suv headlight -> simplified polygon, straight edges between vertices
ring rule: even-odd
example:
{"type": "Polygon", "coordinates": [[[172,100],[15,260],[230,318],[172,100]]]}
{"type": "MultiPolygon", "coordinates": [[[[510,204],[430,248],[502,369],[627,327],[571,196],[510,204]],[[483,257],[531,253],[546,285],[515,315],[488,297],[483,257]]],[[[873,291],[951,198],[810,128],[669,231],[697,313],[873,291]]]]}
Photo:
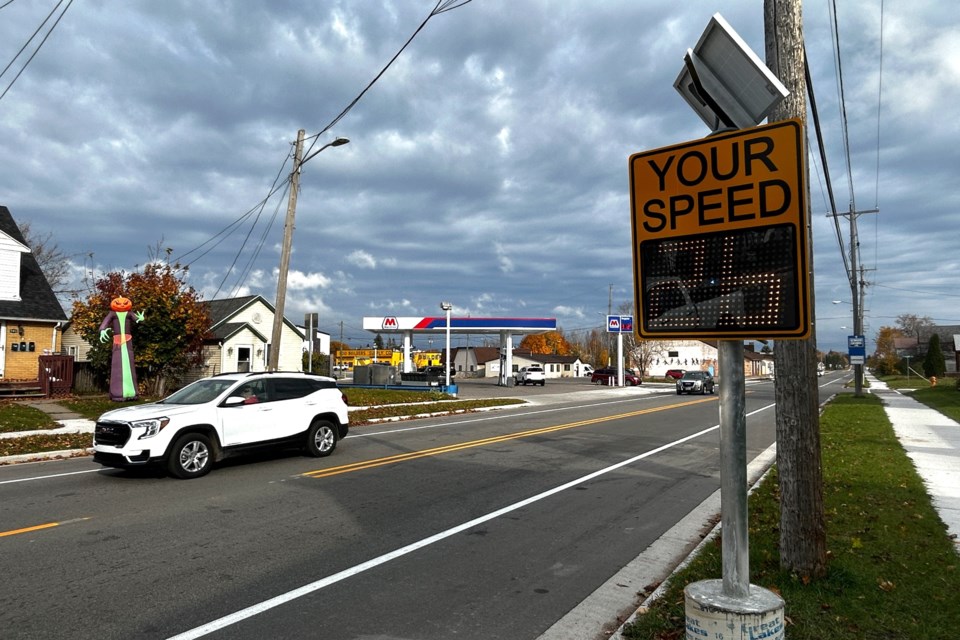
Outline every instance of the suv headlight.
{"type": "Polygon", "coordinates": [[[143,439],[155,436],[163,428],[170,422],[169,418],[163,417],[137,421],[130,423],[131,427],[135,429],[139,428],[144,429],[144,433],[140,435],[138,439],[143,439]]]}

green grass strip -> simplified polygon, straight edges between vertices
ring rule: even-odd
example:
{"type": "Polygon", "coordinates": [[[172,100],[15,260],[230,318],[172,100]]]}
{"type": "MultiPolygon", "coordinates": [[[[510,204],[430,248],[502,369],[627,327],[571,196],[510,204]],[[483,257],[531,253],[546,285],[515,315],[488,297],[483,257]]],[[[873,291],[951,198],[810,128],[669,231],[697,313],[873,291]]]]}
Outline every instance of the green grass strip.
{"type": "Polygon", "coordinates": [[[60,426],[44,412],[16,401],[0,403],[0,433],[8,433],[41,429],[50,429],[60,426]]]}
{"type": "MultiPolygon", "coordinates": [[[[812,580],[779,569],[779,499],[775,468],[749,500],[751,582],[781,594],[786,603],[787,637],[792,640],[898,640],[954,637],[960,608],[960,559],[920,480],[895,436],[878,398],[840,395],[827,406],[821,418],[824,503],[827,523],[828,573],[824,579],[812,580]]],[[[706,546],[705,551],[673,578],[663,597],[625,631],[625,638],[673,640],[683,637],[684,617],[683,587],[695,581],[722,577],[721,543],[717,540],[706,546]]]]}

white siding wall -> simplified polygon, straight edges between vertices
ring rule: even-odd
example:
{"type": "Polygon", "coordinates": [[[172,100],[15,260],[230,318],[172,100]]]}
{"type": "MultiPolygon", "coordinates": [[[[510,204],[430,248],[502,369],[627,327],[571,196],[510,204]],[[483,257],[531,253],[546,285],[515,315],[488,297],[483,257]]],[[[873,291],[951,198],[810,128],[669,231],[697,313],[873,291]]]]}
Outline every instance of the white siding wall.
{"type": "Polygon", "coordinates": [[[0,300],[17,301],[21,299],[19,294],[20,282],[20,252],[4,247],[0,244],[0,300]]]}

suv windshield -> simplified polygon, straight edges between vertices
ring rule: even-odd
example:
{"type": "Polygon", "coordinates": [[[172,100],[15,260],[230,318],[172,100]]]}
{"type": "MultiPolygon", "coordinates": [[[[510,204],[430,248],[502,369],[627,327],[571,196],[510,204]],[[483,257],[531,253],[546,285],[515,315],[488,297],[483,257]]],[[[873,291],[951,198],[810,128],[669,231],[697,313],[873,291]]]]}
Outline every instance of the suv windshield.
{"type": "Polygon", "coordinates": [[[176,392],[159,402],[163,404],[170,404],[187,405],[200,404],[212,401],[229,388],[234,385],[238,381],[229,379],[205,379],[193,383],[176,392]]]}
{"type": "Polygon", "coordinates": [[[691,379],[696,380],[704,379],[705,376],[704,372],[696,371],[689,371],[684,373],[682,379],[689,380],[691,379]]]}

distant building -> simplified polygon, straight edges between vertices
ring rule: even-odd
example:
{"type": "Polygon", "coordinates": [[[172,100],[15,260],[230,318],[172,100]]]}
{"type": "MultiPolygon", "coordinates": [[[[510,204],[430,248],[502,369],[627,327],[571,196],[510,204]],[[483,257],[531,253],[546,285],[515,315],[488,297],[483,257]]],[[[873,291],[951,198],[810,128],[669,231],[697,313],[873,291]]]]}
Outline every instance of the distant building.
{"type": "MultiPolygon", "coordinates": [[[[463,375],[490,378],[496,378],[500,376],[503,363],[499,347],[466,347],[451,349],[451,358],[454,368],[458,375],[463,375]]],[[[536,364],[542,365],[548,379],[575,377],[582,375],[583,364],[578,357],[552,354],[534,354],[528,350],[515,348],[512,353],[512,371],[506,372],[508,378],[513,376],[520,368],[536,364]]]]}

